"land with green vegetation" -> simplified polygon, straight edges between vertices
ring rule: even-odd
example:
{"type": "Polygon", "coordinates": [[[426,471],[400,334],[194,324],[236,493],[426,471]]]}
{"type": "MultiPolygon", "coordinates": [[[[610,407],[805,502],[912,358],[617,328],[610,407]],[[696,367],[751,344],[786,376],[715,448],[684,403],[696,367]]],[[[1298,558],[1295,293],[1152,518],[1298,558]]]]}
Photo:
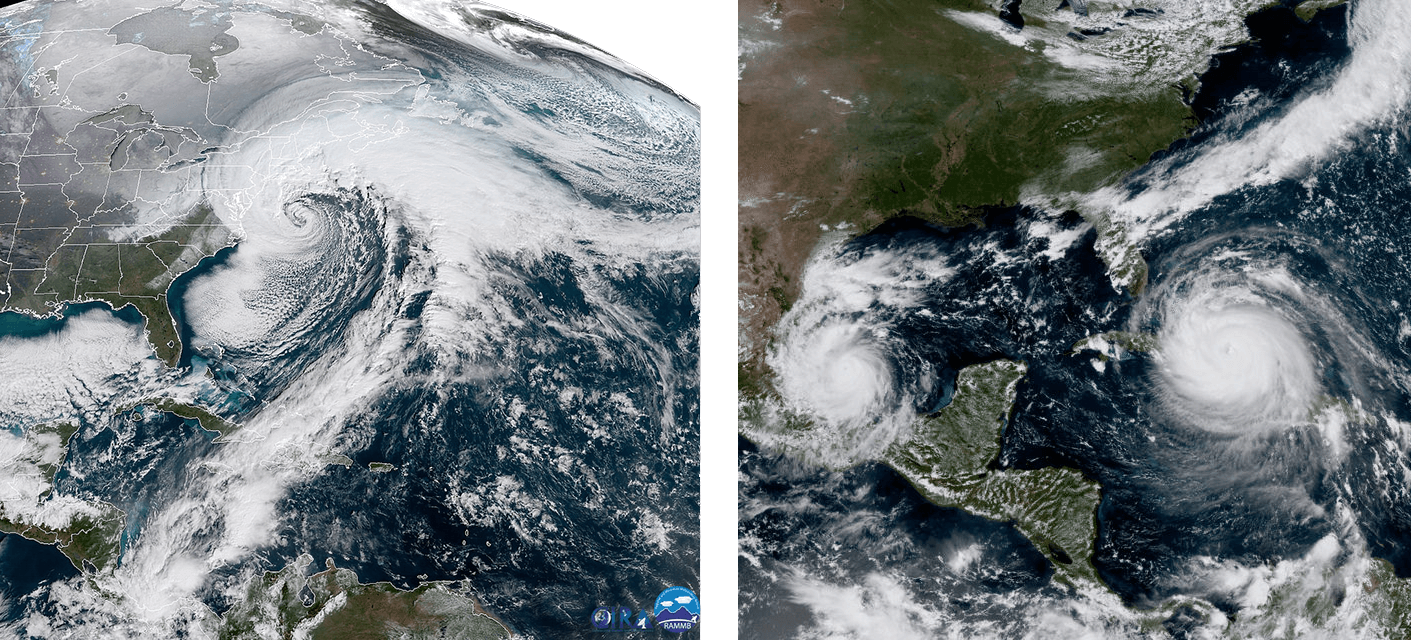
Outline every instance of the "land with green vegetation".
{"type": "Polygon", "coordinates": [[[1120,331],[1112,331],[1083,338],[1073,345],[1071,350],[1074,354],[1084,351],[1092,351],[1098,353],[1098,357],[1103,361],[1111,359],[1120,360],[1126,358],[1128,353],[1149,353],[1158,350],[1158,339],[1156,335],[1144,333],[1120,331]]]}
{"type": "MultiPolygon", "coordinates": [[[[43,544],[55,545],[81,572],[103,571],[115,565],[121,553],[121,538],[126,522],[126,514],[116,506],[101,500],[82,500],[71,497],[59,498],[53,494],[53,480],[67,455],[69,442],[79,428],[71,423],[37,425],[26,430],[24,442],[25,450],[14,463],[37,470],[47,487],[41,494],[33,497],[37,509],[46,509],[48,501],[59,500],[74,503],[68,506],[79,512],[62,527],[55,527],[34,521],[25,515],[26,508],[8,509],[0,502],[0,533],[14,533],[43,544]]],[[[140,407],[169,413],[198,423],[201,427],[224,436],[235,432],[238,427],[205,408],[169,399],[157,399],[120,408],[119,412],[135,410],[140,407]]],[[[13,472],[26,473],[22,468],[13,472]]]]}
{"type": "MultiPolygon", "coordinates": [[[[120,553],[120,536],[125,523],[125,514],[114,505],[101,501],[80,501],[62,498],[69,507],[81,512],[71,517],[65,526],[57,527],[34,521],[24,513],[29,509],[8,510],[0,501],[0,533],[13,533],[37,542],[55,546],[81,571],[103,570],[113,565],[120,553]]],[[[41,510],[47,502],[59,500],[52,492],[54,478],[66,455],[69,442],[78,429],[72,423],[38,425],[26,431],[23,452],[11,464],[22,465],[39,473],[47,487],[40,495],[32,496],[41,510]]],[[[27,469],[13,469],[22,474],[27,469]]]]}
{"type": "MultiPolygon", "coordinates": [[[[742,0],[738,6],[740,43],[738,97],[740,351],[739,388],[747,397],[769,393],[770,376],[765,359],[773,327],[799,296],[804,265],[828,233],[851,237],[899,215],[916,216],[942,226],[982,225],[985,208],[1015,204],[1028,194],[1082,194],[1114,183],[1187,134],[1197,122],[1184,97],[1198,88],[1198,77],[1212,55],[1247,38],[1238,14],[1208,16],[1222,27],[1207,35],[1196,23],[1180,25],[1195,44],[1128,39],[1124,57],[1175,55],[1180,62],[1123,60],[1137,74],[1160,69],[1161,83],[1097,81],[1098,71],[1065,67],[1048,55],[1046,43],[1035,39],[1023,44],[954,19],[958,15],[996,15],[993,3],[976,0],[891,1],[887,0],[742,0]]],[[[1146,263],[1102,211],[1079,211],[1098,227],[1114,281],[1139,295],[1146,283],[1146,263]]],[[[1068,29],[1063,24],[1047,24],[1055,9],[1023,2],[1025,33],[1068,29]]],[[[1294,9],[1304,20],[1345,0],[1307,0],[1294,9]]],[[[1254,11],[1279,3],[1251,0],[1230,8],[1254,11]]],[[[1071,34],[1073,40],[1114,37],[1071,34]]]]}
{"type": "Polygon", "coordinates": [[[101,512],[98,516],[81,515],[73,517],[66,527],[56,529],[37,524],[8,519],[4,507],[0,504],[0,533],[13,533],[42,544],[53,545],[68,558],[77,569],[85,572],[100,571],[113,566],[121,551],[120,539],[125,523],[125,514],[116,507],[105,502],[100,502],[101,512]]]}
{"type": "MultiPolygon", "coordinates": [[[[811,418],[778,408],[766,357],[775,327],[800,294],[804,267],[814,252],[874,229],[889,219],[908,214],[948,228],[983,224],[986,208],[1012,205],[1036,193],[1078,195],[1112,184],[1188,133],[1195,122],[1183,96],[1196,89],[1207,58],[1185,60],[1188,75],[1145,91],[1108,91],[1046,57],[1044,43],[1015,44],[1014,39],[959,23],[954,12],[995,14],[995,3],[972,0],[896,2],[889,0],[740,0],[739,11],[739,219],[738,236],[740,420],[743,434],[753,429],[808,437],[811,418]]],[[[1052,562],[1059,582],[1108,592],[1091,565],[1100,486],[1072,469],[1008,470],[996,468],[1003,428],[1024,369],[1017,363],[995,362],[962,370],[951,405],[917,421],[910,436],[888,449],[883,461],[903,475],[928,501],[1014,524],[1052,562]]],[[[1411,582],[1397,578],[1386,562],[1376,559],[1360,588],[1382,637],[1411,637],[1411,582]]],[[[1139,251],[1102,211],[1080,211],[1094,226],[1113,281],[1137,297],[1146,289],[1147,266],[1139,251]]],[[[1157,349],[1156,335],[1113,331],[1078,342],[1072,352],[1095,350],[1102,361],[1157,349]]],[[[1194,598],[1173,598],[1135,615],[1143,629],[1158,636],[1178,609],[1209,619],[1222,614],[1208,603],[1194,598]]],[[[1275,593],[1322,625],[1343,599],[1337,588],[1310,595],[1293,585],[1275,593]]],[[[1267,622],[1239,620],[1228,629],[1232,637],[1296,637],[1295,621],[1276,616],[1267,622]]],[[[1231,4],[1242,12],[1289,5],[1304,21],[1346,0],[1269,1],[1231,4]]],[[[1067,8],[1023,4],[1026,28],[1044,27],[1044,16],[1067,8]]],[[[1243,40],[1238,28],[1211,46],[1189,48],[1210,55],[1243,40]]],[[[1069,196],[1045,200],[1052,206],[1077,207],[1069,196]]],[[[1211,19],[1242,20],[1238,12],[1211,19]]]]}
{"type": "MultiPolygon", "coordinates": [[[[1394,568],[1388,561],[1375,558],[1371,560],[1372,566],[1360,587],[1363,593],[1373,603],[1368,608],[1377,624],[1384,633],[1382,637],[1392,637],[1411,638],[1411,581],[1397,576],[1394,568]]],[[[1330,593],[1327,599],[1332,599],[1330,593]]]]}
{"type": "Polygon", "coordinates": [[[60,314],[68,304],[101,301],[118,310],[130,306],[145,318],[147,336],[160,360],[175,366],[181,350],[179,333],[168,307],[167,290],[174,279],[232,242],[231,234],[206,203],[197,204],[153,225],[145,235],[134,223],[133,199],[145,173],[149,182],[174,165],[173,148],[193,144],[191,131],[163,127],[137,105],[124,105],[80,121],[68,111],[44,109],[30,132],[12,134],[30,139],[17,161],[0,163],[0,309],[40,316],[60,314]]]}
{"type": "Polygon", "coordinates": [[[481,608],[473,596],[450,583],[438,582],[426,583],[410,591],[403,591],[387,583],[361,584],[353,571],[336,567],[330,558],[324,571],[304,576],[313,559],[304,554],[280,572],[267,572],[251,584],[244,600],[225,613],[218,635],[223,640],[308,637],[314,640],[409,639],[453,638],[471,640],[509,638],[512,634],[504,624],[481,608]]]}
{"type": "MultiPolygon", "coordinates": [[[[1294,579],[1275,579],[1262,605],[1245,615],[1231,620],[1222,631],[1222,637],[1232,640],[1264,640],[1278,638],[1411,638],[1411,580],[1397,577],[1393,566],[1384,559],[1353,560],[1351,573],[1340,562],[1327,565],[1320,571],[1294,579]]],[[[1205,602],[1173,600],[1150,612],[1141,612],[1144,630],[1154,631],[1161,628],[1161,620],[1181,606],[1199,612],[1206,621],[1215,614],[1214,607],[1205,602]]]]}
{"type": "MultiPolygon", "coordinates": [[[[1024,189],[1082,193],[1111,182],[1147,161],[1152,154],[1187,134],[1194,121],[1179,87],[1119,95],[1077,91],[1063,100],[1053,99],[1054,84],[1085,82],[1034,48],[1024,48],[947,17],[946,10],[994,12],[988,3],[972,0],[928,2],[745,0],[740,3],[739,162],[740,389],[744,422],[770,397],[772,373],[764,362],[773,328],[799,294],[804,264],[827,233],[854,235],[900,215],[916,216],[942,226],[981,224],[987,207],[1017,204],[1024,189]]],[[[1015,524],[1053,562],[1060,580],[1073,585],[1101,585],[1091,564],[1099,486],[1071,468],[1022,471],[988,468],[999,455],[1000,437],[1023,366],[1013,363],[992,363],[962,371],[953,403],[917,423],[910,438],[891,447],[884,459],[932,502],[1015,524]]]]}
{"type": "Polygon", "coordinates": [[[184,419],[196,422],[199,427],[209,432],[216,433],[220,437],[226,437],[232,435],[238,431],[239,425],[220,416],[214,410],[195,403],[183,402],[168,398],[152,398],[118,408],[114,413],[123,413],[140,407],[150,410],[165,412],[184,419]]]}
{"type": "MultiPolygon", "coordinates": [[[[1052,563],[1056,581],[1097,597],[1112,597],[1092,564],[1096,534],[1096,510],[1101,498],[1101,486],[1071,468],[1011,470],[997,468],[1003,431],[1010,415],[1018,385],[1026,371],[1024,364],[1002,360],[964,368],[959,374],[951,403],[935,413],[918,419],[909,436],[892,444],[881,460],[906,478],[928,501],[1013,525],[1052,563]]],[[[1266,603],[1229,622],[1224,631],[1229,638],[1300,637],[1314,631],[1336,634],[1350,619],[1354,629],[1371,632],[1376,637],[1411,637],[1411,581],[1396,576],[1393,567],[1385,560],[1368,558],[1366,568],[1349,575],[1341,562],[1327,565],[1322,576],[1276,581],[1266,603]],[[1369,614],[1362,617],[1346,615],[1350,600],[1357,599],[1356,608],[1369,614]],[[1326,586],[1345,584],[1349,592],[1326,586]]],[[[1161,635],[1171,617],[1180,613],[1208,622],[1223,616],[1211,603],[1198,598],[1179,596],[1165,599],[1154,607],[1132,610],[1134,623],[1147,633],[1161,635]]],[[[1116,341],[1130,338],[1143,345],[1142,334],[1111,336],[1116,341]]]]}
{"type": "Polygon", "coordinates": [[[46,261],[44,280],[29,294],[11,298],[8,306],[35,313],[50,313],[59,305],[71,302],[103,301],[117,310],[131,305],[145,318],[147,336],[158,357],[170,366],[175,366],[181,351],[179,332],[168,306],[167,289],[175,278],[212,255],[228,242],[228,233],[208,206],[195,208],[186,220],[155,236],[125,243],[99,242],[96,231],[84,237],[72,237],[46,261]]]}
{"type": "Polygon", "coordinates": [[[319,456],[319,462],[324,466],[341,466],[347,468],[352,468],[355,463],[351,458],[343,454],[335,453],[326,453],[319,456]]]}
{"type": "Polygon", "coordinates": [[[1151,155],[1186,135],[1195,120],[1177,85],[1148,93],[1104,94],[1073,70],[1059,66],[1038,47],[1019,47],[992,34],[947,18],[947,10],[994,13],[989,3],[972,0],[943,0],[928,2],[745,0],[739,4],[741,49],[739,91],[739,269],[741,304],[741,390],[749,394],[767,391],[769,374],[763,360],[771,328],[797,297],[803,266],[828,229],[860,234],[899,214],[916,216],[944,226],[980,224],[986,207],[1018,203],[1025,188],[1053,192],[1085,192],[1111,182],[1148,161],[1151,155]],[[1072,85],[1070,94],[1056,99],[1054,86],[1072,85]]]}
{"type": "Polygon", "coordinates": [[[1003,360],[967,367],[959,373],[952,401],[938,412],[918,419],[909,437],[891,445],[882,460],[904,476],[923,496],[937,505],[955,507],[980,516],[1013,523],[1053,564],[1057,581],[1076,587],[1103,587],[1092,564],[1100,486],[1073,469],[1004,470],[992,467],[1000,453],[1002,433],[1010,415],[1017,387],[1025,372],[1024,364],[1003,360]]]}
{"type": "Polygon", "coordinates": [[[1298,17],[1305,21],[1311,20],[1317,12],[1327,9],[1346,4],[1347,0],[1306,0],[1295,7],[1295,12],[1298,17]]]}

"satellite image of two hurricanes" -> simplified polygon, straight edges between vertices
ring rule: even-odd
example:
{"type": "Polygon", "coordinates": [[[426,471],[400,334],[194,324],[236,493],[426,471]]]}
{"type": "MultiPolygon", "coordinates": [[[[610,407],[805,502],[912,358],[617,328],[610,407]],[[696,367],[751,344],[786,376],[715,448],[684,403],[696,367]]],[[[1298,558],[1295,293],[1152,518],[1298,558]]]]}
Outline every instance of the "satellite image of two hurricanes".
{"type": "Polygon", "coordinates": [[[741,0],[738,7],[739,221],[739,630],[741,638],[1411,638],[1411,2],[1385,0],[741,0]]]}
{"type": "Polygon", "coordinates": [[[706,593],[714,612],[736,607],[741,638],[1410,638],[1411,619],[1411,6],[1400,0],[740,0],[736,97],[738,133],[738,255],[701,256],[701,117],[696,103],[593,44],[498,7],[464,0],[25,0],[0,11],[0,638],[423,638],[710,637],[698,600],[703,537],[738,542],[738,593],[706,593]],[[736,468],[701,469],[700,366],[702,305],[737,305],[739,434],[736,468]],[[738,525],[700,522],[703,481],[738,488],[738,525]],[[701,300],[703,268],[738,271],[738,300],[701,300]]]}

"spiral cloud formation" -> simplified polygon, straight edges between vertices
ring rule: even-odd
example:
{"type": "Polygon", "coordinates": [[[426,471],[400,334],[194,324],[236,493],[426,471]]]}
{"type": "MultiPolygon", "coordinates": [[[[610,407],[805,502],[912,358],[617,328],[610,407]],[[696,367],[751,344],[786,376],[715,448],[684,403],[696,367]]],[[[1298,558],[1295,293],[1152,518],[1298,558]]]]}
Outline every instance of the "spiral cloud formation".
{"type": "Polygon", "coordinates": [[[1313,359],[1303,335],[1291,319],[1244,287],[1207,288],[1168,308],[1160,336],[1158,388],[1167,405],[1206,429],[1235,432],[1252,428],[1290,423],[1305,415],[1311,399],[1318,389],[1313,359]]]}

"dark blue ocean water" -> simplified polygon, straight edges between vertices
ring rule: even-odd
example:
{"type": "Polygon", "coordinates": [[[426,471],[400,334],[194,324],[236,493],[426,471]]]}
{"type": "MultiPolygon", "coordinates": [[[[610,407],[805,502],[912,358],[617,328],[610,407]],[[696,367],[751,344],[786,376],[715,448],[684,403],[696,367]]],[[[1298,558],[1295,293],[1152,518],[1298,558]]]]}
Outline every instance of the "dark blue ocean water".
{"type": "MultiPolygon", "coordinates": [[[[808,609],[794,602],[795,571],[844,585],[865,584],[873,574],[901,575],[910,597],[978,623],[1024,619],[1023,599],[1009,600],[1011,593],[1055,597],[1062,593],[1048,582],[1053,570],[1036,548],[1010,525],[931,505],[897,474],[884,466],[867,464],[841,471],[827,471],[781,454],[765,452],[741,438],[740,537],[750,558],[740,560],[742,638],[792,637],[810,619],[808,609]],[[946,562],[972,542],[984,549],[978,573],[956,573],[946,562]]],[[[924,370],[938,370],[940,385],[917,399],[917,410],[928,411],[942,407],[952,394],[957,371],[967,366],[1002,358],[1027,361],[1030,371],[1019,391],[1020,404],[1032,397],[1032,381],[1057,374],[1069,385],[1079,385],[1089,360],[1068,355],[1073,344],[1091,333],[1117,326],[1129,300],[1109,285],[1105,267],[1091,247],[1097,233],[1089,230],[1061,260],[1044,257],[1049,241],[1031,237],[1023,229],[1033,212],[1012,207],[990,211],[981,227],[943,230],[913,218],[896,219],[850,242],[841,251],[843,261],[879,252],[896,253],[922,264],[941,256],[957,272],[922,285],[922,301],[888,317],[891,352],[887,354],[897,380],[915,379],[924,370]]],[[[1031,439],[1017,445],[1007,437],[1002,462],[1027,466],[1069,465],[1090,472],[1107,468],[1092,458],[1077,460],[1076,451],[1053,446],[1054,427],[1035,430],[1030,422],[1031,439]]],[[[1091,417],[1066,414],[1060,418],[1084,440],[1102,437],[1089,431],[1111,415],[1106,396],[1092,407],[1072,406],[1073,412],[1092,411],[1091,417]]],[[[1056,223],[1070,231],[1083,224],[1076,214],[1056,223]]],[[[904,269],[898,278],[915,283],[925,268],[918,265],[915,275],[904,269]]]]}
{"type": "Polygon", "coordinates": [[[920,498],[906,480],[886,466],[871,463],[836,473],[761,450],[744,438],[740,440],[741,537],[743,554],[740,564],[740,633],[743,638],[793,638],[811,622],[810,608],[797,602],[783,580],[795,568],[850,586],[864,584],[872,573],[900,574],[900,582],[920,600],[935,602],[982,620],[1000,621],[1017,613],[1011,608],[996,604],[993,599],[1015,591],[1060,594],[1048,582],[1053,570],[1039,550],[1010,525],[974,516],[954,508],[940,508],[920,498]],[[973,562],[981,569],[959,579],[946,560],[974,545],[984,550],[973,562]]]}
{"type": "MultiPolygon", "coordinates": [[[[260,554],[267,569],[280,569],[304,552],[355,570],[362,581],[389,581],[408,589],[426,580],[467,580],[486,607],[519,631],[549,638],[587,634],[591,612],[599,606],[647,607],[666,586],[699,587],[697,315],[692,299],[699,275],[688,255],[672,266],[582,264],[560,253],[535,258],[507,254],[495,259],[496,285],[509,306],[502,311],[526,322],[519,330],[499,334],[477,364],[414,342],[402,378],[343,428],[337,449],[353,457],[354,467],[328,466],[320,476],[292,488],[280,504],[283,543],[260,554]],[[625,321],[615,342],[582,321],[604,322],[606,309],[582,288],[610,282],[608,300],[625,321]],[[371,461],[397,465],[391,473],[369,473],[371,461]],[[456,375],[457,368],[483,368],[497,373],[456,375]],[[456,502],[462,494],[476,494],[474,505],[456,502]],[[581,395],[569,402],[562,395],[571,388],[581,395]],[[508,370],[497,359],[516,358],[508,370]]],[[[124,547],[140,542],[149,516],[192,484],[212,482],[211,472],[198,464],[221,448],[194,421],[140,408],[116,414],[103,425],[86,425],[70,443],[69,459],[55,479],[58,492],[110,501],[129,514],[124,547]]],[[[277,392],[283,376],[262,376],[243,353],[208,359],[220,382],[256,398],[277,392]]],[[[215,587],[235,578],[240,566],[218,570],[206,597],[218,612],[228,606],[215,587]]],[[[340,333],[320,330],[299,335],[307,349],[326,349],[340,333]]],[[[402,318],[418,320],[425,296],[402,305],[402,318]]],[[[258,366],[291,367],[312,359],[291,357],[260,361],[258,366]]],[[[196,268],[194,278],[221,268],[226,262],[219,256],[196,268]]],[[[335,304],[329,315],[357,313],[361,307],[335,304]]],[[[51,325],[28,323],[25,331],[54,330],[51,325]]]]}
{"type": "MultiPolygon", "coordinates": [[[[342,433],[356,463],[391,462],[398,470],[384,474],[337,468],[293,490],[279,508],[290,514],[287,546],[272,553],[284,559],[306,552],[355,569],[361,577],[411,587],[422,580],[469,579],[488,607],[518,629],[556,638],[587,633],[589,615],[597,606],[649,607],[656,594],[669,585],[698,586],[698,403],[694,341],[674,337],[692,335],[697,319],[690,297],[698,276],[691,270],[663,274],[627,264],[613,284],[616,299],[650,320],[650,333],[615,344],[564,329],[576,319],[599,314],[580,288],[584,268],[561,254],[526,262],[506,257],[501,266],[518,280],[513,312],[531,320],[528,329],[506,338],[503,348],[522,354],[525,344],[535,344],[532,358],[488,379],[432,385],[409,384],[385,394],[342,433]],[[516,404],[544,410],[540,426],[531,428],[514,413],[516,404]],[[453,488],[500,502],[457,507],[453,488]],[[641,538],[642,525],[657,519],[666,527],[660,541],[641,538]],[[635,419],[614,408],[613,396],[629,399],[643,414],[635,419]],[[559,395],[570,387],[587,390],[590,396],[564,406],[559,395]],[[469,514],[515,512],[465,525],[457,509],[469,514]],[[611,428],[607,438],[592,434],[598,420],[611,428]]],[[[433,375],[442,364],[429,352],[407,375],[433,375]]]]}
{"type": "Polygon", "coordinates": [[[15,622],[23,619],[32,607],[38,608],[42,611],[52,611],[51,607],[46,606],[43,595],[49,584],[74,577],[78,572],[66,557],[53,546],[40,544],[15,534],[2,534],[0,538],[0,604],[0,624],[15,622]]]}
{"type": "MultiPolygon", "coordinates": [[[[488,609],[519,631],[541,638],[588,634],[590,613],[599,606],[649,608],[656,594],[671,585],[699,588],[697,313],[692,298],[700,276],[689,254],[665,265],[584,263],[558,253],[535,258],[507,254],[491,260],[505,314],[524,320],[519,330],[498,332],[475,361],[413,341],[399,384],[391,386],[343,428],[336,449],[352,457],[353,467],[331,465],[310,481],[294,486],[279,504],[282,543],[259,554],[266,569],[280,569],[304,552],[354,570],[362,581],[389,581],[408,589],[427,580],[466,580],[488,609]],[[391,473],[369,473],[371,461],[396,465],[391,473]]],[[[223,447],[193,421],[138,407],[81,427],[54,484],[60,493],[110,501],[128,514],[123,547],[140,543],[150,517],[192,485],[212,482],[212,473],[200,464],[223,447]]],[[[250,399],[276,393],[285,377],[260,375],[260,367],[296,367],[312,358],[286,357],[258,360],[247,354],[206,355],[218,381],[250,399]]],[[[237,577],[239,565],[217,570],[204,597],[218,612],[229,606],[219,588],[237,577]]],[[[331,348],[340,332],[320,329],[295,336],[307,350],[331,348]]],[[[418,321],[426,299],[414,296],[401,306],[400,318],[418,321]]],[[[63,320],[13,322],[23,332],[53,331],[63,320]]],[[[192,279],[224,267],[233,248],[196,268],[192,279]]],[[[43,556],[51,573],[69,566],[61,554],[43,556]]],[[[329,316],[358,313],[358,305],[333,305],[329,316]]],[[[0,562],[15,561],[6,549],[0,548],[0,562]]],[[[179,296],[172,308],[183,318],[179,296]]]]}
{"type": "MultiPolygon", "coordinates": [[[[1235,436],[1174,426],[1154,398],[1152,358],[1140,353],[1095,369],[1092,354],[1071,355],[1072,344],[1084,336],[1124,329],[1135,319],[1141,331],[1159,331],[1158,317],[1135,318],[1138,300],[1113,290],[1093,249],[1091,231],[1058,262],[1041,255],[1047,245],[1019,231],[1040,214],[1021,208],[993,209],[981,228],[939,229],[908,217],[889,222],[842,247],[839,262],[877,253],[944,257],[959,273],[924,287],[923,302],[889,317],[891,360],[900,379],[928,364],[942,372],[937,387],[917,401],[917,410],[928,411],[945,402],[958,367],[997,358],[1021,359],[1029,365],[1004,437],[1000,466],[1027,469],[1058,465],[1076,467],[1103,486],[1095,561],[1101,576],[1129,605],[1149,606],[1182,592],[1192,557],[1209,556],[1255,565],[1304,555],[1315,541],[1337,529],[1332,515],[1339,501],[1350,505],[1373,554],[1392,561],[1400,575],[1411,575],[1411,501],[1399,474],[1379,478],[1368,451],[1395,433],[1385,422],[1347,430],[1347,458],[1332,461],[1319,434],[1300,430],[1233,442],[1235,436]]],[[[1235,191],[1194,213],[1142,247],[1150,269],[1147,296],[1155,296],[1223,251],[1239,251],[1248,264],[1276,259],[1306,288],[1340,313],[1311,323],[1307,336],[1325,394],[1401,420],[1411,419],[1411,394],[1397,365],[1411,355],[1411,338],[1401,331],[1411,299],[1411,228],[1404,223],[1411,204],[1407,129],[1389,125],[1365,132],[1306,179],[1235,191]],[[1375,358],[1347,357],[1348,334],[1364,339],[1375,358]]],[[[870,549],[923,546],[974,526],[968,522],[922,530],[894,512],[916,513],[925,501],[888,472],[870,466],[829,474],[741,442],[741,539],[763,540],[740,565],[745,637],[786,637],[789,630],[761,622],[775,612],[786,628],[807,617],[784,588],[792,569],[857,585],[872,571],[909,572],[914,558],[877,558],[870,549]],[[851,552],[820,554],[840,523],[890,501],[901,506],[879,512],[874,537],[854,541],[851,552]],[[785,528],[777,495],[822,495],[841,490],[846,495],[810,500],[811,519],[785,528]]],[[[1254,41],[1218,58],[1192,103],[1203,125],[1156,159],[1189,163],[1204,142],[1238,136],[1282,112],[1291,96],[1320,87],[1347,55],[1344,10],[1327,11],[1308,25],[1279,8],[1249,19],[1254,41]],[[1252,87],[1260,92],[1254,116],[1228,117],[1232,98],[1252,87]]],[[[944,588],[910,584],[916,600],[942,603],[956,594],[985,593],[985,585],[964,582],[944,588]]],[[[1134,194],[1161,180],[1165,173],[1140,171],[1127,183],[1134,194]]],[[[1039,595],[1043,587],[1019,583],[1015,591],[1039,595]]],[[[1033,551],[1023,542],[1012,545],[1018,557],[1033,551]]],[[[1236,605],[1202,593],[1232,613],[1236,605]]]]}
{"type": "MultiPolygon", "coordinates": [[[[291,250],[261,254],[255,269],[240,246],[225,248],[177,278],[167,292],[183,345],[179,368],[210,374],[216,389],[200,399],[236,423],[284,409],[278,401],[298,382],[320,374],[346,350],[368,347],[351,337],[352,319],[372,316],[379,364],[396,368],[391,382],[341,425],[333,451],[352,457],[351,467],[332,464],[289,488],[278,503],[278,539],[251,561],[260,568],[280,570],[304,552],[354,570],[364,582],[387,580],[406,588],[431,580],[463,581],[492,613],[529,638],[586,636],[592,611],[600,605],[650,609],[655,596],[670,585],[699,589],[699,315],[695,307],[700,263],[694,246],[624,258],[585,239],[559,252],[487,248],[474,256],[487,291],[453,291],[437,301],[436,269],[455,269],[403,224],[411,214],[373,187],[302,194],[286,204],[291,250]],[[268,339],[221,342],[199,330],[211,301],[191,294],[225,275],[248,276],[242,304],[262,315],[268,339]],[[433,306],[442,321],[479,333],[473,346],[424,317],[433,306]],[[496,303],[483,309],[462,301],[480,294],[496,303]],[[396,466],[388,474],[369,471],[373,461],[396,466]],[[405,344],[376,342],[391,335],[405,344]]],[[[690,179],[699,158],[698,130],[684,117],[679,130],[664,133],[636,108],[610,108],[566,87],[560,72],[575,73],[615,89],[622,75],[573,49],[559,49],[532,38],[511,44],[561,66],[540,74],[403,18],[380,3],[354,3],[344,7],[362,14],[387,48],[471,112],[488,103],[533,117],[544,129],[504,134],[519,156],[566,189],[565,208],[591,203],[581,224],[652,221],[699,214],[698,182],[690,179]],[[555,134],[579,137],[588,128],[603,156],[586,160],[556,143],[555,134]]],[[[212,486],[222,472],[204,464],[224,451],[195,421],[141,408],[87,415],[54,482],[58,493],[112,502],[128,515],[123,548],[156,541],[152,527],[172,502],[202,495],[191,488],[212,486]]],[[[191,520],[210,524],[179,543],[208,552],[231,526],[218,506],[201,503],[191,520]]],[[[250,563],[218,567],[198,596],[219,613],[231,605],[225,594],[250,563]]],[[[59,330],[63,320],[36,321],[0,314],[0,333],[27,338],[59,330]]],[[[68,562],[52,554],[36,556],[55,572],[68,562]]],[[[0,545],[0,568],[21,551],[0,545]]],[[[137,324],[141,317],[122,311],[122,320],[137,324]]]]}

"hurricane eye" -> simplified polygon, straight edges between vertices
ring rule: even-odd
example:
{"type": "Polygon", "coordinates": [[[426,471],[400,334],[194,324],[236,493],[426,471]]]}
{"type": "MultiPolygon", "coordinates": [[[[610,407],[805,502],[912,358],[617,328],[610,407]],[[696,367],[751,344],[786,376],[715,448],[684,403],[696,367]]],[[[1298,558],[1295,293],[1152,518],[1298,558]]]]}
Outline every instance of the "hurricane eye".
{"type": "Polygon", "coordinates": [[[286,205],[284,209],[285,216],[297,227],[302,227],[307,223],[310,216],[314,215],[307,204],[295,201],[286,205]]]}

